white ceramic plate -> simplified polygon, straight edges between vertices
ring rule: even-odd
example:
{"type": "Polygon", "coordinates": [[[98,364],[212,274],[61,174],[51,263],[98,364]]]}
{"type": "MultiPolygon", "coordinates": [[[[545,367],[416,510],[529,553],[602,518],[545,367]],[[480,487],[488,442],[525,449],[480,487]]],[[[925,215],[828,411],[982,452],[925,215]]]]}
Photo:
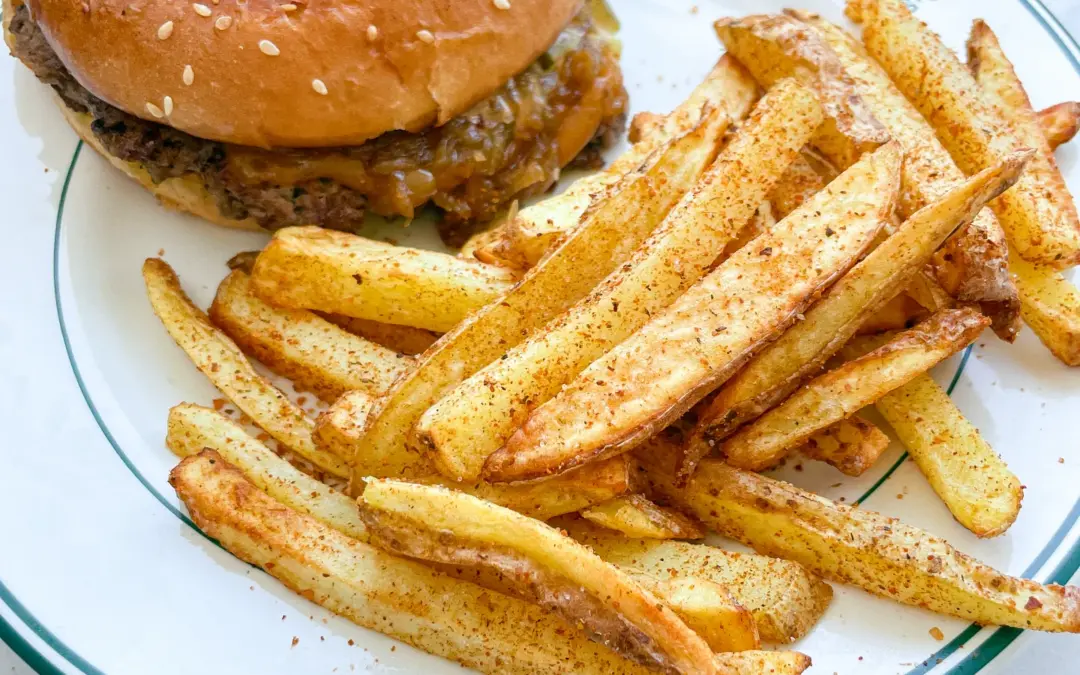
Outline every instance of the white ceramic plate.
{"type": "MultiPolygon", "coordinates": [[[[263,573],[231,557],[195,530],[165,479],[175,461],[163,446],[167,408],[182,400],[210,403],[216,393],[167,336],[145,301],[139,270],[143,258],[160,254],[173,264],[196,301],[207,305],[232,253],[261,246],[264,236],[227,231],[162,209],[146,194],[81,145],[56,112],[47,89],[13,59],[0,57],[0,203],[4,204],[0,258],[0,637],[41,673],[234,673],[461,672],[459,667],[350,624],[295,596],[263,573]]],[[[1045,581],[1066,582],[1079,566],[1080,454],[1076,452],[1075,416],[1080,407],[1080,372],[1060,366],[1028,331],[1010,348],[988,335],[934,373],[1028,487],[1023,512],[1007,536],[982,542],[957,525],[897,446],[863,479],[846,479],[829,467],[811,463],[783,475],[801,486],[884,512],[945,537],[960,549],[1009,572],[1045,581]]],[[[824,621],[796,647],[814,657],[814,673],[975,673],[994,661],[999,672],[1033,672],[1033,661],[1016,662],[1014,640],[1032,640],[1016,629],[983,629],[876,598],[839,585],[824,621]],[[946,635],[942,642],[930,636],[935,626],[946,635]]],[[[613,4],[623,23],[624,68],[634,110],[670,110],[708,70],[720,51],[709,24],[720,15],[776,10],[788,2],[625,0],[613,4]]],[[[912,3],[953,47],[961,47],[972,18],[983,15],[998,32],[1038,106],[1080,97],[1080,48],[1037,1],[948,1],[912,3]]],[[[1080,171],[1073,148],[1058,153],[1071,186],[1080,195],[1080,171]]],[[[415,245],[433,245],[430,229],[418,224],[392,236],[415,245]]],[[[803,3],[839,20],[839,3],[821,0],[803,3]]]]}

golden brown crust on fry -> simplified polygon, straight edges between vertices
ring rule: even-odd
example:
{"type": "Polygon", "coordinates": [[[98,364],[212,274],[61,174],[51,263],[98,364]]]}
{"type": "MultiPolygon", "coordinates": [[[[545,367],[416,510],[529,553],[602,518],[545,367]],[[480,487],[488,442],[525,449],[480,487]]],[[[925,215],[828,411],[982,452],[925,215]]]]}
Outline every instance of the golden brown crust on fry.
{"type": "Polygon", "coordinates": [[[1052,150],[1071,141],[1080,129],[1080,102],[1069,101],[1056,104],[1040,111],[1037,113],[1039,124],[1052,150]]]}

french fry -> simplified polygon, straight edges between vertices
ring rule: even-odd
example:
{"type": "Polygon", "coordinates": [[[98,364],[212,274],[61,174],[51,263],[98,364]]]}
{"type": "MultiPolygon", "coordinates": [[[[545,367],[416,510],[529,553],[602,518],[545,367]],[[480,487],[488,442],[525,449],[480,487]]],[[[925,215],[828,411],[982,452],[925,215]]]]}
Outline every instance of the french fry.
{"type": "MultiPolygon", "coordinates": [[[[868,109],[905,151],[899,214],[902,219],[908,218],[919,209],[940,199],[963,182],[965,177],[919,112],[904,96],[855,38],[841,28],[809,12],[787,10],[789,14],[812,28],[830,47],[842,65],[868,109]]],[[[994,321],[995,332],[1004,339],[1011,341],[1020,327],[1019,302],[1016,287],[1008,272],[1008,246],[1000,225],[989,209],[984,209],[972,221],[956,232],[935,256],[933,264],[937,280],[960,302],[975,303],[994,321]]]]}
{"type": "MultiPolygon", "coordinates": [[[[237,470],[210,450],[182,461],[170,474],[170,481],[200,528],[237,557],[268,572],[294,591],[360,625],[491,675],[533,675],[539,672],[574,672],[580,675],[606,675],[616,672],[632,675],[647,675],[653,671],[625,660],[538,606],[459,580],[351,538],[309,516],[290,509],[260,491],[237,470]]],[[[809,666],[809,659],[795,652],[750,652],[715,656],[716,672],[744,675],[773,671],[779,675],[797,675],[809,666]]]]}
{"type": "Polygon", "coordinates": [[[828,463],[846,475],[859,476],[872,467],[891,443],[887,435],[874,425],[856,414],[849,418],[841,420],[812,435],[795,450],[809,458],[828,463]]]}
{"type": "Polygon", "coordinates": [[[383,323],[331,313],[319,313],[319,315],[346,331],[392,350],[398,353],[411,356],[422,353],[438,340],[441,334],[422,329],[406,326],[383,323]]]}
{"type": "Polygon", "coordinates": [[[230,273],[221,284],[209,311],[209,318],[246,352],[278,374],[289,378],[298,385],[327,401],[334,401],[347,391],[358,390],[381,395],[395,379],[411,367],[412,360],[377,344],[351,334],[307,310],[291,310],[271,306],[250,294],[250,278],[244,272],[237,270],[230,273]]]}
{"type": "Polygon", "coordinates": [[[757,85],[744,68],[728,56],[724,56],[684,102],[669,115],[659,117],[655,124],[647,124],[640,129],[641,136],[632,148],[605,170],[580,179],[561,194],[524,208],[499,229],[503,236],[476,251],[481,260],[502,260],[521,268],[532,267],[579,223],[590,206],[609,196],[608,191],[621,177],[645,162],[649,154],[673,139],[688,132],[701,121],[704,107],[715,107],[723,110],[732,122],[744,119],[759,95],[757,85]]]}
{"type": "Polygon", "coordinates": [[[1080,366],[1080,291],[1058,272],[1045,266],[1034,265],[1013,255],[1010,268],[1016,279],[1020,291],[1022,316],[1046,347],[1060,360],[1068,366],[1080,366]]]}
{"type": "Polygon", "coordinates": [[[626,570],[659,578],[670,578],[692,581],[704,579],[725,587],[735,600],[751,612],[762,640],[775,643],[788,643],[805,636],[821,617],[832,599],[832,587],[796,563],[760,555],[730,552],[710,546],[677,541],[649,539],[632,539],[590,524],[582,519],[567,516],[558,519],[552,524],[566,530],[575,539],[588,546],[603,559],[626,570]]]}
{"type": "Polygon", "coordinates": [[[323,471],[341,478],[349,477],[349,467],[342,458],[315,446],[311,435],[315,425],[303,411],[259,374],[232,340],[212,324],[206,314],[196,307],[184,292],[174,271],[162,259],[150,258],[144,262],[142,271],[149,299],[154,311],[176,343],[184,350],[198,369],[242,411],[273,438],[323,471]]]}
{"type": "Polygon", "coordinates": [[[769,87],[781,78],[794,77],[817,92],[825,109],[826,119],[814,140],[815,147],[839,169],[847,169],[863,154],[875,149],[889,140],[888,134],[861,100],[853,84],[831,50],[815,33],[799,22],[783,15],[755,15],[734,19],[721,19],[714,24],[717,34],[729,52],[745,66],[760,84],[769,87]]]}
{"type": "Polygon", "coordinates": [[[769,194],[767,200],[773,208],[773,215],[778,219],[782,219],[800,206],[825,187],[827,181],[815,168],[805,155],[800,155],[790,166],[769,194]]]}
{"type": "Polygon", "coordinates": [[[417,424],[417,438],[432,450],[439,471],[455,480],[473,480],[479,477],[486,458],[501,447],[535,407],[554,397],[565,383],[633,333],[682,294],[706,273],[718,254],[741,230],[780,176],[822,121],[822,113],[812,91],[788,79],[767,93],[709,169],[626,263],[615,270],[584,298],[526,340],[469,378],[428,409],[417,424]]]}
{"type": "Polygon", "coordinates": [[[654,595],[626,574],[552,527],[459,492],[384,479],[369,479],[359,501],[360,513],[375,543],[397,554],[426,561],[495,570],[542,606],[583,627],[600,642],[641,663],[679,673],[717,673],[710,646],[654,595]]]}
{"type": "Polygon", "coordinates": [[[238,424],[214,410],[193,404],[185,403],[170,408],[167,427],[166,446],[180,458],[198,455],[205,450],[210,450],[241,471],[246,479],[278,502],[328,524],[352,538],[366,541],[366,528],[360,518],[354,500],[300,471],[243,430],[238,424]]]}
{"type": "Polygon", "coordinates": [[[530,270],[510,291],[471,316],[427,351],[412,372],[399,380],[383,400],[379,413],[373,419],[353,454],[356,475],[396,476],[423,475],[432,470],[428,457],[408,447],[409,435],[423,412],[457,384],[497,358],[582,297],[628,257],[654,229],[715,158],[720,140],[729,123],[722,111],[710,108],[699,125],[656,151],[643,166],[627,174],[611,197],[592,208],[581,224],[543,262],[530,270]]]}
{"type": "Polygon", "coordinates": [[[1020,510],[1023,489],[1018,479],[958,409],[944,390],[927,375],[921,375],[910,382],[880,398],[874,405],[896,433],[923,474],[958,522],[979,537],[992,537],[1004,533],[1015,520],[1020,510]]]}
{"type": "Polygon", "coordinates": [[[437,331],[450,330],[469,314],[512,287],[517,278],[511,270],[436,252],[400,247],[341,232],[310,226],[282,228],[257,257],[251,276],[252,291],[260,298],[276,306],[336,313],[384,323],[398,324],[437,331]]]}
{"type": "Polygon", "coordinates": [[[1080,102],[1073,102],[1069,101],[1056,104],[1038,112],[1037,117],[1044,136],[1052,150],[1071,141],[1080,129],[1080,102]]]}
{"type": "Polygon", "coordinates": [[[1028,154],[1013,155],[966,181],[940,201],[919,210],[826,293],[806,314],[805,318],[764,349],[739,373],[709,400],[698,408],[698,421],[680,468],[680,476],[688,475],[696,459],[705,455],[719,442],[784,399],[807,377],[818,371],[861,325],[910,280],[919,278],[916,274],[930,259],[936,249],[957,227],[977,214],[988,201],[1010,186],[1023,170],[1028,154]]]}
{"type": "Polygon", "coordinates": [[[702,578],[673,578],[669,575],[657,576],[627,572],[628,576],[640,586],[659,598],[716,652],[739,652],[758,649],[760,645],[760,638],[752,615],[743,607],[734,601],[725,587],[702,578]]]}
{"type": "Polygon", "coordinates": [[[772,468],[790,452],[815,433],[851,415],[922,373],[972,342],[989,323],[988,318],[969,308],[939,312],[915,327],[899,334],[883,346],[863,356],[848,362],[810,381],[783,402],[734,434],[724,442],[721,450],[728,463],[738,468],[756,471],[772,468]]]}
{"type": "Polygon", "coordinates": [[[581,511],[581,516],[596,525],[620,532],[627,537],[659,539],[701,539],[706,535],[706,531],[698,523],[675,510],[657,505],[641,495],[634,494],[597,504],[581,511]]]}
{"type": "Polygon", "coordinates": [[[906,292],[901,292],[862,323],[856,331],[856,335],[870,335],[909,328],[929,316],[930,312],[906,292]]]}
{"type": "MultiPolygon", "coordinates": [[[[989,89],[982,87],[952,51],[921,21],[912,15],[902,0],[866,0],[857,3],[864,25],[862,37],[868,51],[884,68],[898,87],[935,129],[940,140],[963,171],[973,174],[1012,152],[1031,146],[1021,135],[1040,135],[1015,129],[1010,119],[987,96],[989,89]]],[[[992,206],[1017,253],[1031,262],[1062,268],[1080,263],[1080,226],[1071,200],[1046,199],[1046,194],[1054,194],[1054,172],[1043,154],[1039,153],[1014,189],[993,202],[992,206]]]]}
{"type": "Polygon", "coordinates": [[[713,459],[704,459],[686,487],[675,487],[672,459],[655,453],[643,458],[649,469],[648,476],[654,489],[697,516],[713,530],[748,545],[760,553],[789,559],[828,579],[853,584],[882,597],[985,625],[999,625],[1048,631],[1080,632],[1080,589],[1010,577],[970,558],[935,536],[875,512],[843,505],[766,476],[740,470],[713,459]]]}
{"type": "Polygon", "coordinates": [[[554,398],[534,410],[524,425],[485,463],[485,476],[494,481],[513,481],[558,473],[581,464],[627,451],[670,424],[742,366],[753,354],[791,324],[812,300],[852,266],[872,242],[891,213],[898,188],[900,156],[898,145],[889,144],[863,158],[793,213],[731,257],[623,343],[593,363],[554,398]]]}

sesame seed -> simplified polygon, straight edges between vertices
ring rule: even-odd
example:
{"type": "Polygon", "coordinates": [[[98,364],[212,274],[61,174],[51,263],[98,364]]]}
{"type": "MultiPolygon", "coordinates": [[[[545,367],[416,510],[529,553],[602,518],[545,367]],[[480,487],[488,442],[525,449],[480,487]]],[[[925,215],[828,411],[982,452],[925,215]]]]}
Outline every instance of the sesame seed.
{"type": "Polygon", "coordinates": [[[166,116],[171,116],[174,106],[171,96],[165,95],[163,101],[163,111],[166,116]]]}
{"type": "Polygon", "coordinates": [[[367,36],[369,40],[374,41],[378,36],[378,29],[374,24],[370,24],[367,29],[367,36]]]}
{"type": "Polygon", "coordinates": [[[314,79],[312,82],[312,88],[318,93],[322,95],[327,95],[328,93],[327,87],[323,81],[319,79],[314,79]]]}
{"type": "Polygon", "coordinates": [[[188,86],[192,84],[194,80],[194,73],[191,65],[189,64],[184,67],[182,78],[183,83],[188,86]]]}
{"type": "Polygon", "coordinates": [[[174,23],[170,20],[165,22],[158,27],[157,36],[160,40],[164,40],[170,37],[173,31],[174,27],[174,23]]]}
{"type": "Polygon", "coordinates": [[[281,9],[286,12],[292,12],[297,9],[297,5],[292,3],[288,3],[281,5],[281,9]]]}
{"type": "Polygon", "coordinates": [[[264,39],[259,41],[258,46],[263,53],[270,56],[276,56],[280,54],[280,50],[273,42],[264,39]]]}
{"type": "Polygon", "coordinates": [[[511,6],[510,0],[493,0],[493,3],[496,8],[502,10],[509,10],[511,6]]]}
{"type": "Polygon", "coordinates": [[[207,5],[199,3],[193,3],[192,7],[197,15],[204,17],[208,17],[212,15],[212,10],[207,5]]]}
{"type": "Polygon", "coordinates": [[[430,44],[434,43],[435,39],[434,35],[429,31],[425,29],[417,31],[416,36],[422,41],[426,43],[430,44]]]}
{"type": "Polygon", "coordinates": [[[155,118],[164,118],[164,113],[159,107],[152,103],[147,102],[145,106],[147,111],[155,118]]]}
{"type": "Polygon", "coordinates": [[[233,20],[231,16],[223,15],[217,18],[214,25],[217,30],[223,31],[227,29],[231,26],[233,20]]]}

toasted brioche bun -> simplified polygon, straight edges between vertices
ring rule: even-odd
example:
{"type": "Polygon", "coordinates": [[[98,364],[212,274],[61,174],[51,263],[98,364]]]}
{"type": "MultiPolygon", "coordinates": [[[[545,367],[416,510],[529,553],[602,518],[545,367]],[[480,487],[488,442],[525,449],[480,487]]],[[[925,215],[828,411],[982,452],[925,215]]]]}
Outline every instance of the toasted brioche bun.
{"type": "Polygon", "coordinates": [[[415,131],[449,119],[490,94],[545,51],[580,8],[581,0],[510,0],[497,6],[494,0],[245,0],[154,2],[132,4],[127,0],[29,0],[31,13],[57,54],[76,79],[96,96],[129,113],[151,121],[160,121],[198,137],[252,146],[305,147],[354,145],[394,129],[415,131]],[[193,75],[190,86],[183,81],[186,65],[193,75]],[[158,117],[168,106],[165,96],[171,99],[171,115],[158,117]],[[369,26],[375,26],[378,35],[369,39],[369,26]]]}

